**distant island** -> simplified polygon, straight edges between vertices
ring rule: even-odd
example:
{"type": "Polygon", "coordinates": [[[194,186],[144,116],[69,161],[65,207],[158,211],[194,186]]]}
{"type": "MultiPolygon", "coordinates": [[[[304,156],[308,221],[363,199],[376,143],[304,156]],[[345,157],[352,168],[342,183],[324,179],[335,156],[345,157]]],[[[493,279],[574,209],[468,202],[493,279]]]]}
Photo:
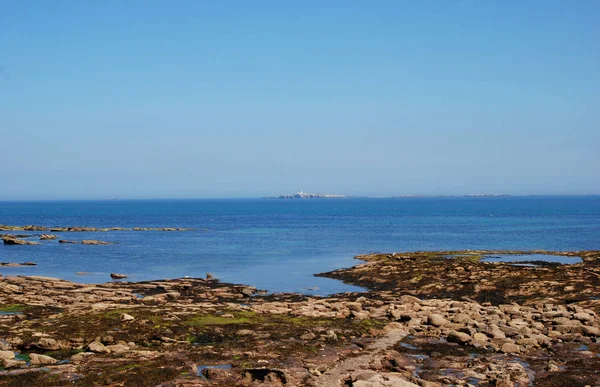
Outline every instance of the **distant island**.
{"type": "Polygon", "coordinates": [[[263,199],[305,199],[326,198],[346,198],[345,195],[334,194],[312,193],[308,193],[301,191],[300,192],[293,194],[282,195],[275,197],[266,197],[263,199]]]}
{"type": "Polygon", "coordinates": [[[453,195],[402,195],[386,197],[350,196],[337,194],[315,193],[309,193],[301,191],[297,193],[270,197],[263,197],[263,199],[307,199],[330,198],[369,198],[390,199],[413,198],[443,198],[466,197],[507,197],[512,195],[503,193],[495,194],[475,194],[453,195]]]}

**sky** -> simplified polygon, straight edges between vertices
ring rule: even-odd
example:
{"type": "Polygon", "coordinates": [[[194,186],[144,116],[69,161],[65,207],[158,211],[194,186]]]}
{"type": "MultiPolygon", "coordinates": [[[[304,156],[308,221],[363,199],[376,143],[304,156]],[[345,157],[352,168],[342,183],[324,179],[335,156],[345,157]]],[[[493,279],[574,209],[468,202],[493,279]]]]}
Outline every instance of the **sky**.
{"type": "Polygon", "coordinates": [[[238,198],[269,196],[304,191],[364,196],[427,195],[483,193],[536,194],[600,194],[600,2],[594,0],[378,1],[179,1],[93,0],[87,1],[0,0],[0,156],[3,174],[0,184],[0,200],[146,198],[238,198]]]}

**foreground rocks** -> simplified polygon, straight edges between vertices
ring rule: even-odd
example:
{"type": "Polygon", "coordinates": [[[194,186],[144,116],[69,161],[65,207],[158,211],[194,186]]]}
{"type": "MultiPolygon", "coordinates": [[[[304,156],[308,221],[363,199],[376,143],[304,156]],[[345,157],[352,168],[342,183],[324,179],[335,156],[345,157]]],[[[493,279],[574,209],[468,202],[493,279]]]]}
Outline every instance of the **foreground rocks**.
{"type": "MultiPolygon", "coordinates": [[[[4,371],[0,371],[0,385],[39,385],[50,386],[75,385],[250,386],[447,386],[451,385],[504,386],[600,386],[600,303],[598,290],[593,290],[586,299],[576,300],[576,290],[566,290],[546,295],[531,292],[525,286],[520,303],[510,299],[516,295],[510,287],[493,302],[484,299],[487,293],[443,297],[433,291],[447,292],[456,285],[451,281],[441,282],[439,276],[433,276],[411,288],[393,276],[409,268],[416,277],[430,267],[425,262],[421,273],[413,259],[390,259],[383,256],[346,271],[348,281],[355,277],[377,290],[324,297],[311,297],[295,294],[266,295],[249,286],[224,284],[214,279],[186,279],[134,283],[114,282],[96,285],[80,284],[43,277],[4,277],[0,281],[0,358],[4,371]]],[[[557,274],[563,289],[586,289],[574,276],[557,274]]],[[[587,252],[584,266],[594,274],[599,253],[587,252]]],[[[447,259],[438,263],[438,271],[443,272],[459,264],[447,259]]],[[[469,269],[483,277],[486,268],[469,269]]],[[[487,280],[494,284],[499,280],[491,277],[487,280]]]]}

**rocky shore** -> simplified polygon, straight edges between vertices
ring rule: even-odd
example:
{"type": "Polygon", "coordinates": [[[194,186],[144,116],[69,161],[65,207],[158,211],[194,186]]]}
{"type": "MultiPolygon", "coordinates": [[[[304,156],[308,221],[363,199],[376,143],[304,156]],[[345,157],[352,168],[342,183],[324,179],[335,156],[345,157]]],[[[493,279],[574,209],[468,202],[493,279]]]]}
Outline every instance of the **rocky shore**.
{"type": "Polygon", "coordinates": [[[529,267],[503,263],[485,262],[480,258],[492,252],[456,252],[373,254],[358,257],[367,262],[352,268],[321,274],[369,288],[370,292],[317,297],[294,294],[268,294],[247,286],[221,283],[215,279],[183,279],[134,283],[122,282],[88,285],[42,277],[2,277],[0,283],[0,385],[89,386],[103,385],[126,386],[454,386],[600,386],[600,293],[599,289],[600,255],[599,251],[552,253],[558,256],[580,256],[583,262],[570,265],[536,263],[529,267]]]}

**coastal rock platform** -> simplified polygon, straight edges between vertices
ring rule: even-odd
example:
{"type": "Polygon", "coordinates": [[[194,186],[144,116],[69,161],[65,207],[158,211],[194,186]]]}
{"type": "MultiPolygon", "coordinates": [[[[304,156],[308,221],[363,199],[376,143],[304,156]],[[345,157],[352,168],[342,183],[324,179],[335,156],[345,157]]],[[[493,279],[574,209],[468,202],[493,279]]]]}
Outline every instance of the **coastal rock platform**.
{"type": "Polygon", "coordinates": [[[296,294],[267,294],[249,286],[222,283],[215,279],[183,279],[141,282],[113,282],[91,285],[44,277],[7,276],[0,278],[0,385],[87,386],[419,386],[600,386],[600,292],[598,288],[600,251],[552,253],[582,257],[583,262],[571,265],[514,266],[509,264],[481,262],[480,257],[488,252],[457,252],[374,254],[359,257],[367,263],[322,275],[367,287],[371,291],[319,297],[296,294]]]}

